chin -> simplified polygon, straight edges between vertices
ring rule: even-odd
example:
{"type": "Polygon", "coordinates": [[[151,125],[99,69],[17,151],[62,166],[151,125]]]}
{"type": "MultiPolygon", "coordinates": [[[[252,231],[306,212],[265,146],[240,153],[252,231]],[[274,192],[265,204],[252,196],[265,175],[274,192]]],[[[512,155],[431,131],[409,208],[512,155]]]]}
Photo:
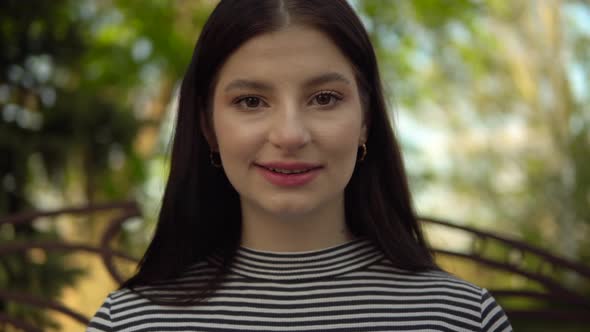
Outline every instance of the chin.
{"type": "Polygon", "coordinates": [[[271,212],[281,218],[283,218],[290,219],[300,217],[308,214],[312,211],[310,209],[306,209],[297,207],[284,207],[286,208],[277,209],[273,209],[275,210],[271,212]]]}
{"type": "Polygon", "coordinates": [[[292,204],[288,204],[280,205],[282,204],[277,204],[269,208],[269,213],[275,215],[281,219],[294,219],[302,217],[311,213],[313,209],[311,207],[307,206],[292,204]]]}

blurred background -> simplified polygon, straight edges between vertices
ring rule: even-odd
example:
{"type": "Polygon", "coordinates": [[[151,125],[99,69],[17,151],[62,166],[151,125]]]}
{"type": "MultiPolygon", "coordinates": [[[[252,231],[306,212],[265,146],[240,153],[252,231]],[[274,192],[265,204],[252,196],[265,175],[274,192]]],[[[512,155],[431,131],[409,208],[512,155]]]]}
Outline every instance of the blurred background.
{"type": "MultiPolygon", "coordinates": [[[[514,312],[513,324],[517,331],[589,331],[590,322],[570,317],[568,311],[590,316],[590,67],[590,1],[584,0],[399,0],[349,0],[363,20],[375,44],[396,128],[403,147],[417,209],[424,218],[437,218],[466,229],[430,222],[426,224],[428,239],[439,251],[438,260],[448,271],[499,293],[493,293],[509,312],[514,312]]],[[[0,13],[0,330],[79,331],[117,283],[109,269],[114,267],[123,278],[133,271],[134,263],[128,259],[104,260],[117,255],[91,248],[111,248],[139,259],[151,236],[165,182],[178,86],[201,28],[217,0],[67,0],[45,1],[1,0],[0,13]],[[123,224],[115,222],[120,209],[126,212],[123,224]]]]}

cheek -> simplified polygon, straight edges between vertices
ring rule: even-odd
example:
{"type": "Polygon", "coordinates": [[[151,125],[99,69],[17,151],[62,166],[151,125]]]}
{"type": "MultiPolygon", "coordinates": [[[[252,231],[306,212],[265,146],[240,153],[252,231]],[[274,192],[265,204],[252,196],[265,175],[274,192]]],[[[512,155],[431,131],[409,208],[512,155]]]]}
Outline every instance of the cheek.
{"type": "Polygon", "coordinates": [[[235,154],[234,150],[239,151],[239,149],[236,145],[236,142],[241,142],[239,128],[237,128],[230,122],[217,119],[214,126],[218,145],[219,152],[224,159],[235,154]]]}
{"type": "Polygon", "coordinates": [[[338,154],[344,158],[349,157],[352,153],[356,153],[361,135],[361,128],[360,119],[353,118],[349,119],[341,119],[332,122],[329,126],[325,126],[322,128],[318,128],[317,132],[318,142],[323,142],[323,145],[338,154]]]}
{"type": "Polygon", "coordinates": [[[222,159],[229,168],[233,162],[240,160],[248,160],[252,158],[254,153],[260,144],[261,136],[257,127],[249,125],[245,125],[243,120],[238,117],[233,116],[228,112],[223,112],[229,110],[219,109],[215,111],[213,124],[216,136],[218,146],[222,159]]]}

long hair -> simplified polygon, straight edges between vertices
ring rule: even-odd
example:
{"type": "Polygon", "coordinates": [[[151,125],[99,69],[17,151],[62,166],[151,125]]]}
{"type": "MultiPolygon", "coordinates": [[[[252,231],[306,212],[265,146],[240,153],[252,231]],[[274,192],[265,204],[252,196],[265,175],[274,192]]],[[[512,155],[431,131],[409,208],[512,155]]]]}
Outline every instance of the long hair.
{"type": "Polygon", "coordinates": [[[226,177],[222,169],[213,167],[210,162],[210,150],[202,129],[208,125],[211,109],[211,97],[219,70],[229,56],[244,43],[253,37],[280,29],[291,24],[307,25],[324,33],[332,40],[351,63],[355,71],[363,108],[368,121],[367,154],[365,160],[357,165],[345,190],[345,210],[346,222],[353,234],[367,238],[380,248],[387,258],[399,268],[415,271],[438,269],[425,242],[413,206],[399,146],[393,131],[385,103],[375,53],[367,33],[359,19],[345,0],[222,0],[214,10],[205,25],[196,44],[192,58],[182,82],[171,159],[171,167],[155,233],[135,275],[121,286],[133,289],[137,286],[156,284],[179,275],[190,265],[211,255],[221,255],[223,263],[216,278],[206,287],[206,291],[214,290],[238,247],[241,236],[241,216],[239,196],[226,177]]]}

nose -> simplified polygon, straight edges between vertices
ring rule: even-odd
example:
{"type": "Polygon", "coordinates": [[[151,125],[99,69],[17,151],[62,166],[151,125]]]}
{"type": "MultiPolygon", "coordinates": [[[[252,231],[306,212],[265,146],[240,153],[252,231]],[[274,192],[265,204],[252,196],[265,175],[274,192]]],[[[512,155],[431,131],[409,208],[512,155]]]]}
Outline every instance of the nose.
{"type": "Polygon", "coordinates": [[[294,107],[288,107],[275,113],[272,120],[272,127],[269,133],[269,141],[276,147],[286,151],[294,151],[300,149],[310,141],[311,136],[303,117],[303,114],[294,107]]]}

